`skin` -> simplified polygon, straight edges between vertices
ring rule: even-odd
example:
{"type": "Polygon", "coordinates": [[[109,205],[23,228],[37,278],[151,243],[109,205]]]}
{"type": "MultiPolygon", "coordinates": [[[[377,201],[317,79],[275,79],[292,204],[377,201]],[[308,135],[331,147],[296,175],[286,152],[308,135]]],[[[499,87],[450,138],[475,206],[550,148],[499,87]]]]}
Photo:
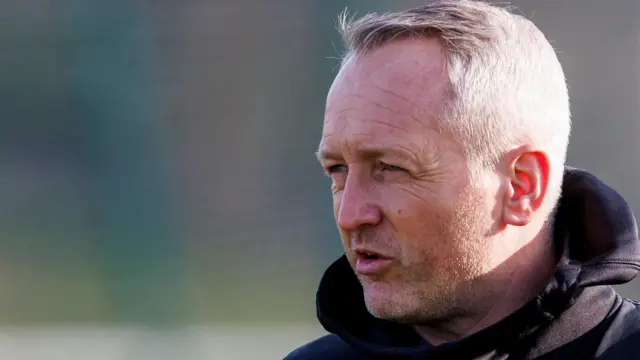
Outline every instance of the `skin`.
{"type": "Polygon", "coordinates": [[[374,51],[348,60],[338,74],[328,94],[322,136],[318,152],[319,160],[332,181],[334,213],[347,258],[355,271],[358,258],[356,249],[367,248],[391,259],[390,265],[375,275],[356,274],[362,284],[365,304],[370,313],[376,317],[411,325],[432,344],[454,341],[495,323],[527,302],[543,287],[553,270],[555,262],[542,225],[550,207],[545,201],[550,169],[548,154],[529,143],[514,144],[513,150],[493,169],[481,169],[481,185],[470,182],[468,162],[455,135],[440,130],[438,115],[444,103],[447,86],[442,47],[437,39],[397,39],[374,51]]]}

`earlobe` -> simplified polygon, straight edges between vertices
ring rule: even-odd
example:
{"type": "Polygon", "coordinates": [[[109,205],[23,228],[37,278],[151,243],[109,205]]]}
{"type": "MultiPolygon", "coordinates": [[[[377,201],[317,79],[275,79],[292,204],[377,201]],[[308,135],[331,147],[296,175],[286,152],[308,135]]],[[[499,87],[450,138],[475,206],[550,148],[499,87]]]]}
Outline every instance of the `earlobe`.
{"type": "Polygon", "coordinates": [[[506,187],[504,203],[503,219],[506,224],[517,226],[523,226],[530,223],[535,213],[542,205],[549,179],[549,161],[547,155],[540,151],[533,151],[524,147],[513,153],[508,172],[508,177],[506,187]]]}

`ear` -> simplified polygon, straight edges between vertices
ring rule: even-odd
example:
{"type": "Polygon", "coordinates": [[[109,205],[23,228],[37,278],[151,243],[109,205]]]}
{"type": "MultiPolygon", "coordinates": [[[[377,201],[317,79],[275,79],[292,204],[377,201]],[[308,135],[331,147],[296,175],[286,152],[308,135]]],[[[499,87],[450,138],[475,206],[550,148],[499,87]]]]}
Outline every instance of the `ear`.
{"type": "Polygon", "coordinates": [[[521,147],[511,153],[508,171],[508,180],[505,195],[503,211],[503,219],[506,224],[517,226],[523,226],[529,224],[532,220],[534,214],[542,205],[548,186],[549,180],[550,166],[549,159],[546,153],[526,147],[521,147]]]}

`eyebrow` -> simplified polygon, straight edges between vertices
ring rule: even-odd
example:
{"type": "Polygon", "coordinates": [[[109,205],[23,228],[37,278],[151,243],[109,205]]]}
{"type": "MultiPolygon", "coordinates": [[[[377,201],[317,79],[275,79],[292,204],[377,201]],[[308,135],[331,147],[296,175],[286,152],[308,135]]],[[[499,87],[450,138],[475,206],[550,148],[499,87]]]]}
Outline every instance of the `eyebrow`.
{"type": "MultiPolygon", "coordinates": [[[[388,155],[406,158],[410,160],[414,158],[408,151],[392,147],[373,147],[370,146],[361,148],[354,149],[354,153],[360,158],[369,159],[379,158],[385,155],[388,155]]],[[[342,154],[324,149],[320,148],[315,152],[318,161],[322,162],[324,160],[343,160],[342,154]]]]}

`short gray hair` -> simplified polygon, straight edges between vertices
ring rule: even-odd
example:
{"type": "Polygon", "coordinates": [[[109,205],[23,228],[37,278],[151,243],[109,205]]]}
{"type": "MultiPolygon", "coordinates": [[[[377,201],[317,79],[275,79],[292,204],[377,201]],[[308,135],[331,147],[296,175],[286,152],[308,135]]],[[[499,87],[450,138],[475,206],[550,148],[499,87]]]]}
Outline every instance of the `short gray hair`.
{"type": "Polygon", "coordinates": [[[460,142],[470,162],[475,165],[493,166],[510,150],[521,144],[533,144],[545,150],[549,155],[552,166],[549,194],[555,204],[559,196],[571,125],[568,91],[563,71],[553,48],[542,32],[529,20],[504,8],[478,1],[462,0],[435,0],[417,8],[397,13],[369,14],[356,20],[349,17],[346,11],[339,18],[339,28],[346,47],[343,64],[349,59],[375,50],[396,39],[415,37],[435,37],[441,40],[446,56],[446,66],[451,95],[449,103],[441,114],[443,128],[453,134],[460,142]]]}

